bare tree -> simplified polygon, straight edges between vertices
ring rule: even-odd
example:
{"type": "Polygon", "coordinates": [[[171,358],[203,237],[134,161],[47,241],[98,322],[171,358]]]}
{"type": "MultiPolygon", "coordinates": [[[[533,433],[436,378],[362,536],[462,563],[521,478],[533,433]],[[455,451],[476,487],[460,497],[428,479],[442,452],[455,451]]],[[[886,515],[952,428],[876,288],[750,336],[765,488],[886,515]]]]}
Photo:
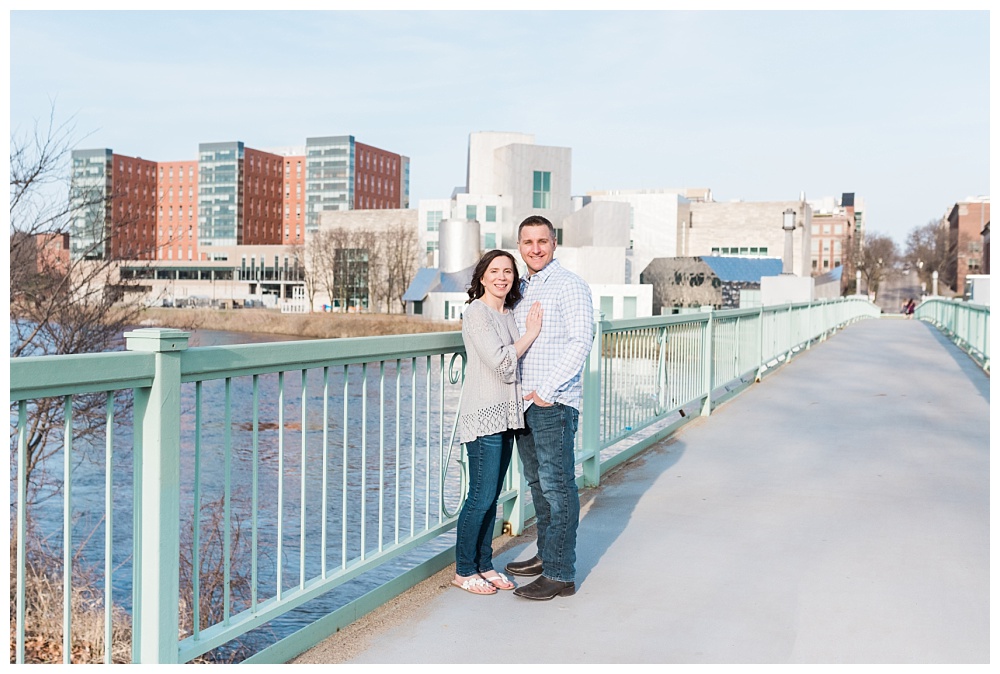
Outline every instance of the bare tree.
{"type": "Polygon", "coordinates": [[[949,261],[954,257],[955,245],[950,239],[947,224],[939,219],[933,219],[924,225],[911,230],[906,239],[904,258],[905,262],[916,271],[919,279],[926,287],[930,289],[933,272],[938,271],[940,284],[952,286],[955,281],[949,261]]]}
{"type": "Polygon", "coordinates": [[[411,281],[416,273],[419,249],[419,240],[415,229],[400,223],[390,226],[384,236],[385,243],[384,252],[387,277],[386,308],[388,313],[393,313],[393,308],[397,302],[401,312],[405,312],[405,303],[402,298],[411,281]]]}
{"type": "Polygon", "coordinates": [[[366,229],[355,232],[355,247],[367,259],[367,269],[368,309],[374,311],[379,311],[388,306],[391,285],[388,268],[386,251],[387,245],[385,233],[366,229]]]}
{"type": "Polygon", "coordinates": [[[332,310],[335,300],[341,299],[341,288],[338,283],[337,266],[337,248],[348,245],[349,232],[339,228],[334,230],[328,229],[321,229],[311,234],[307,244],[307,251],[309,262],[308,275],[312,277],[315,286],[324,290],[329,300],[332,310]]]}
{"type": "Polygon", "coordinates": [[[890,237],[874,232],[865,234],[864,242],[860,249],[854,253],[853,266],[862,272],[869,293],[877,297],[878,290],[881,284],[890,272],[896,267],[899,257],[898,249],[895,242],[890,237]]]}
{"type": "Polygon", "coordinates": [[[302,244],[295,244],[287,247],[289,254],[293,260],[294,267],[297,272],[301,273],[308,305],[309,313],[313,312],[314,301],[319,285],[319,278],[314,274],[310,264],[312,261],[307,254],[306,245],[302,244]]]}
{"type": "Polygon", "coordinates": [[[306,246],[306,255],[309,261],[307,276],[311,276],[319,288],[325,291],[332,301],[345,309],[351,306],[392,313],[395,307],[406,308],[401,298],[416,272],[418,255],[418,238],[415,229],[398,223],[382,230],[340,227],[320,230],[312,234],[306,246]]]}
{"type": "MultiPolygon", "coordinates": [[[[10,139],[10,354],[11,358],[56,354],[89,353],[120,349],[123,345],[123,331],[136,324],[142,306],[134,282],[121,277],[118,263],[107,254],[113,229],[128,223],[110,220],[109,195],[77,191],[70,200],[67,161],[76,138],[71,123],[56,124],[54,108],[45,124],[36,123],[28,133],[13,132],[10,139]],[[80,210],[99,213],[103,228],[90,247],[91,255],[70,256],[69,245],[70,221],[80,210]]],[[[61,433],[65,410],[63,400],[45,399],[31,402],[27,427],[26,479],[30,501],[60,491],[58,481],[48,479],[40,469],[62,445],[61,433]]],[[[99,395],[79,395],[71,398],[75,437],[85,438],[104,429],[104,398],[99,395]]],[[[115,404],[123,406],[130,404],[129,394],[121,394],[115,404]]],[[[12,460],[17,449],[12,430],[11,441],[12,460]]]]}

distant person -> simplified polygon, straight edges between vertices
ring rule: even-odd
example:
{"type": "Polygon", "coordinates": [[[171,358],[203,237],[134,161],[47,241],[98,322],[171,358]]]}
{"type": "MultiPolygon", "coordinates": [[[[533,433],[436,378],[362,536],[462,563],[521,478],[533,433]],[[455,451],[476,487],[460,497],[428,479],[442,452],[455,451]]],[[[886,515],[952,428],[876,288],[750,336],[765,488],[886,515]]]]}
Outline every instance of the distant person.
{"type": "Polygon", "coordinates": [[[575,480],[574,442],[582,399],[582,371],[593,341],[593,307],[590,287],[582,278],[566,269],[555,259],[556,233],[552,223],[542,216],[533,215],[520,222],[517,247],[529,273],[521,283],[522,301],[514,308],[518,327],[526,335],[530,327],[529,319],[535,303],[540,301],[546,317],[540,334],[524,356],[521,365],[522,385],[528,405],[525,410],[525,429],[517,433],[518,450],[535,507],[537,531],[537,554],[529,560],[506,564],[506,571],[517,576],[539,576],[536,580],[515,590],[514,594],[527,599],[544,600],[575,594],[576,537],[579,520],[579,497],[575,480]]]}
{"type": "Polygon", "coordinates": [[[457,433],[459,441],[465,444],[468,457],[469,490],[458,519],[456,551],[456,573],[452,584],[473,594],[489,595],[501,590],[514,590],[515,584],[493,568],[492,542],[498,497],[512,456],[514,429],[524,428],[523,399],[517,362],[540,333],[542,318],[542,305],[536,301],[524,314],[524,336],[519,335],[512,308],[521,298],[517,268],[512,254],[494,249],[483,256],[474,269],[467,308],[463,314],[462,333],[468,359],[457,433]]]}
{"type": "Polygon", "coordinates": [[[904,307],[904,313],[907,318],[912,318],[915,310],[915,302],[913,298],[909,298],[907,302],[904,307]]]}

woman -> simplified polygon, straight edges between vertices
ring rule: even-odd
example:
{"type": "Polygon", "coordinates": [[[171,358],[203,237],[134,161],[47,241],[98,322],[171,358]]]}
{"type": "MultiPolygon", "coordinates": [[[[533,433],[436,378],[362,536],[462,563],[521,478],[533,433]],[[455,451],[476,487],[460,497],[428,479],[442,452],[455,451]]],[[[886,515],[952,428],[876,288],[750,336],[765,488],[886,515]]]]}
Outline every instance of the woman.
{"type": "Polygon", "coordinates": [[[519,336],[511,309],[521,298],[518,275],[513,256],[504,251],[494,250],[483,255],[474,270],[462,327],[467,356],[466,376],[458,424],[458,440],[466,445],[469,471],[469,491],[459,517],[457,530],[455,586],[475,594],[495,594],[498,590],[513,590],[515,585],[494,569],[492,558],[492,536],[498,498],[512,455],[514,429],[523,428],[523,406],[517,362],[541,331],[542,306],[537,301],[528,312],[525,336],[519,336]]]}

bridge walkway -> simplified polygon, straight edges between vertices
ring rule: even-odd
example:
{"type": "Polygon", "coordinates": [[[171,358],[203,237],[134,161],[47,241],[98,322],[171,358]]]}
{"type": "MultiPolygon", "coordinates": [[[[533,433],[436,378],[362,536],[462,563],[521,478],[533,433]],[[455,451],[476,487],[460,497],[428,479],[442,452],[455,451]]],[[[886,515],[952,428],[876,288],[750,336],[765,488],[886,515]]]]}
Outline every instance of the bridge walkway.
{"type": "MultiPolygon", "coordinates": [[[[694,421],[582,495],[576,596],[535,603],[504,593],[481,598],[450,587],[451,567],[294,660],[314,663],[989,663],[989,377],[933,327],[915,320],[885,319],[859,322],[813,348],[705,418],[694,421]]],[[[496,558],[498,565],[532,556],[535,550],[530,531],[508,541],[496,558]]]]}

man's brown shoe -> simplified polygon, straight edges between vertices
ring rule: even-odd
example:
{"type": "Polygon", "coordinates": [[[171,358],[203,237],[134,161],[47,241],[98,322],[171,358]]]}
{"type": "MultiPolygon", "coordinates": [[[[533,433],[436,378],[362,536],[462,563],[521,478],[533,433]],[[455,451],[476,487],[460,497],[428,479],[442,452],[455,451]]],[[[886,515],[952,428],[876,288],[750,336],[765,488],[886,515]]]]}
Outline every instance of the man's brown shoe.
{"type": "Polygon", "coordinates": [[[536,555],[531,559],[519,562],[510,562],[505,566],[506,571],[512,575],[519,576],[536,576],[542,573],[543,567],[541,558],[536,555]]]}
{"type": "Polygon", "coordinates": [[[514,594],[527,599],[538,600],[549,600],[557,596],[570,596],[575,594],[575,583],[552,580],[544,576],[541,576],[534,581],[513,591],[514,594]]]}

